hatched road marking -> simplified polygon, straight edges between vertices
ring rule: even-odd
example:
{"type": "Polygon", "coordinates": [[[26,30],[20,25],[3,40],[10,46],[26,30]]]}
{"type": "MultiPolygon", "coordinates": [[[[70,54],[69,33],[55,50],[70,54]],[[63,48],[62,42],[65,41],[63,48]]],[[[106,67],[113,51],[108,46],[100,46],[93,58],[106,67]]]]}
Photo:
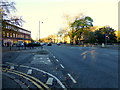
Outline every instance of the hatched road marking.
{"type": "Polygon", "coordinates": [[[32,69],[29,69],[27,73],[28,74],[32,74],[32,69]]]}
{"type": "Polygon", "coordinates": [[[53,83],[53,78],[48,78],[47,82],[45,83],[48,85],[52,85],[53,83]]]}
{"type": "Polygon", "coordinates": [[[12,70],[15,69],[14,66],[10,66],[11,71],[12,70]]]}
{"type": "MultiPolygon", "coordinates": [[[[52,77],[56,80],[57,80],[57,81],[61,87],[65,90],[67,90],[65,86],[56,76],[52,75],[52,74],[40,69],[33,67],[21,65],[19,65],[21,67],[22,67],[34,70],[41,72],[48,75],[52,77]]],[[[31,77],[32,79],[36,79],[35,80],[40,82],[38,83],[43,83],[41,82],[35,78],[31,76],[28,77],[31,77]]],[[[23,74],[28,76],[28,75],[21,72],[23,74]]],[[[14,64],[15,66],[19,66],[18,65],[14,64]]],[[[17,71],[16,70],[16,72],[17,72],[17,71]]]]}
{"type": "Polygon", "coordinates": [[[21,67],[30,68],[38,71],[43,73],[47,74],[57,80],[57,81],[64,90],[66,90],[66,88],[62,82],[55,76],[45,71],[41,70],[37,68],[27,66],[21,65],[19,66],[21,67]]]}

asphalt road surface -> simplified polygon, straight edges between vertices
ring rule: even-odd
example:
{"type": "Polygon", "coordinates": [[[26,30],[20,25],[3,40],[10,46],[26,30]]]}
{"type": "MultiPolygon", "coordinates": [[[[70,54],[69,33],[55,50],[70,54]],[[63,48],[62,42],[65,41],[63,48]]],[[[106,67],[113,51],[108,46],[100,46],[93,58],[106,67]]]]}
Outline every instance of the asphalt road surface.
{"type": "Polygon", "coordinates": [[[62,68],[61,71],[62,71],[64,75],[69,77],[68,84],[67,82],[68,87],[75,88],[118,88],[118,50],[104,48],[90,47],[76,47],[61,45],[62,46],[53,45],[51,46],[47,46],[43,48],[45,48],[52,53],[54,58],[56,58],[56,62],[59,63],[62,68]],[[71,84],[70,82],[71,79],[71,84]]]}
{"type": "Polygon", "coordinates": [[[82,47],[72,46],[62,45],[58,46],[54,44],[51,46],[44,46],[43,50],[39,47],[33,49],[9,51],[4,51],[2,54],[2,64],[0,64],[3,68],[3,88],[30,88],[38,88],[42,89],[55,88],[118,88],[118,50],[96,47],[82,47]]]}

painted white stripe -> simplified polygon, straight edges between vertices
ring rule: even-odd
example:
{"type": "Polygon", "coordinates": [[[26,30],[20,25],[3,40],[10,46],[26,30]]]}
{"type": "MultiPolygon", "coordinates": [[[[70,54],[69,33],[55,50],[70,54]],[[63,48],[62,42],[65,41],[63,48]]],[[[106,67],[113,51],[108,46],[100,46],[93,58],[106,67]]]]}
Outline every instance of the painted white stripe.
{"type": "Polygon", "coordinates": [[[15,69],[14,66],[10,66],[11,71],[12,70],[15,69]]]}
{"type": "Polygon", "coordinates": [[[51,62],[49,58],[48,62],[51,62]]]}
{"type": "Polygon", "coordinates": [[[6,64],[12,65],[16,65],[14,63],[6,62],[6,64]]]}
{"type": "Polygon", "coordinates": [[[63,68],[65,67],[61,64],[59,65],[63,68]]]}
{"type": "Polygon", "coordinates": [[[77,83],[75,79],[68,73],[68,75],[73,82],[73,83],[77,83]]]}
{"type": "Polygon", "coordinates": [[[56,57],[54,56],[53,56],[54,58],[56,57]]]}
{"type": "Polygon", "coordinates": [[[51,85],[53,84],[53,78],[48,78],[47,82],[46,83],[46,84],[51,85]]]}
{"type": "Polygon", "coordinates": [[[37,68],[27,66],[21,65],[19,66],[21,67],[30,68],[43,73],[46,74],[47,74],[52,77],[56,80],[57,80],[57,81],[64,90],[67,90],[63,83],[55,76],[45,71],[41,70],[37,68]]]}
{"type": "Polygon", "coordinates": [[[8,65],[15,66],[20,66],[13,63],[6,62],[6,64],[1,64],[3,65],[10,64],[8,65]]]}
{"type": "Polygon", "coordinates": [[[60,62],[58,61],[60,60],[56,59],[57,62],[60,62]]]}
{"type": "Polygon", "coordinates": [[[28,74],[32,74],[32,69],[29,69],[27,73],[28,74]]]}
{"type": "Polygon", "coordinates": [[[86,59],[86,55],[85,55],[81,58],[86,59]]]}
{"type": "Polygon", "coordinates": [[[82,55],[83,55],[87,53],[89,51],[86,51],[81,54],[82,55]]]}
{"type": "Polygon", "coordinates": [[[32,58],[35,60],[36,58],[37,57],[32,58]]]}

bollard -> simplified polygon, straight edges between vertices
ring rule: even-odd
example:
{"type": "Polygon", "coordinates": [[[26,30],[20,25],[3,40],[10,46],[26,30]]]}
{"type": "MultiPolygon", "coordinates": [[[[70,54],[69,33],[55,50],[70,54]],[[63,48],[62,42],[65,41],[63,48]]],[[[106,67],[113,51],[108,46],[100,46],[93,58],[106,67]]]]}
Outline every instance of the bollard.
{"type": "Polygon", "coordinates": [[[104,43],[102,43],[102,47],[104,47],[104,43]]]}

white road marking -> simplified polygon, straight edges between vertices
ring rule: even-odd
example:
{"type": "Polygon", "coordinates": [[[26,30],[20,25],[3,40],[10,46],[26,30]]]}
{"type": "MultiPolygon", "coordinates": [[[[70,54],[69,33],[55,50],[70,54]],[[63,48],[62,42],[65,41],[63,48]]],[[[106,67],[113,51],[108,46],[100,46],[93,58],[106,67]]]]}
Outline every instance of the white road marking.
{"type": "Polygon", "coordinates": [[[60,62],[58,61],[60,60],[56,59],[57,62],[60,62]]]}
{"type": "Polygon", "coordinates": [[[63,83],[55,76],[45,71],[41,70],[37,68],[27,66],[21,65],[19,66],[21,67],[30,68],[36,70],[45,74],[47,74],[57,80],[57,81],[64,90],[67,90],[63,83]]]}
{"type": "Polygon", "coordinates": [[[63,68],[65,67],[61,64],[59,65],[63,68]]]}
{"type": "Polygon", "coordinates": [[[27,73],[28,74],[32,74],[32,69],[29,69],[27,73]]]}
{"type": "Polygon", "coordinates": [[[10,66],[11,71],[12,70],[15,69],[14,66],[10,66]]]}
{"type": "Polygon", "coordinates": [[[12,65],[15,66],[19,66],[14,64],[15,63],[6,62],[6,64],[8,64],[12,66],[12,65]]]}
{"type": "Polygon", "coordinates": [[[32,58],[35,59],[36,59],[36,57],[32,58]]]}
{"type": "Polygon", "coordinates": [[[73,83],[77,83],[75,79],[68,73],[68,75],[73,82],[73,83]]]}
{"type": "Polygon", "coordinates": [[[85,55],[81,58],[86,59],[86,55],[85,55]]]}
{"type": "Polygon", "coordinates": [[[83,55],[87,53],[89,51],[86,51],[81,54],[82,55],[83,55]]]}
{"type": "Polygon", "coordinates": [[[48,62],[51,62],[49,58],[48,62]]]}
{"type": "Polygon", "coordinates": [[[48,78],[47,82],[46,83],[46,84],[51,85],[53,84],[53,78],[48,78]]]}
{"type": "Polygon", "coordinates": [[[56,57],[54,56],[53,56],[54,58],[56,57]]]}

